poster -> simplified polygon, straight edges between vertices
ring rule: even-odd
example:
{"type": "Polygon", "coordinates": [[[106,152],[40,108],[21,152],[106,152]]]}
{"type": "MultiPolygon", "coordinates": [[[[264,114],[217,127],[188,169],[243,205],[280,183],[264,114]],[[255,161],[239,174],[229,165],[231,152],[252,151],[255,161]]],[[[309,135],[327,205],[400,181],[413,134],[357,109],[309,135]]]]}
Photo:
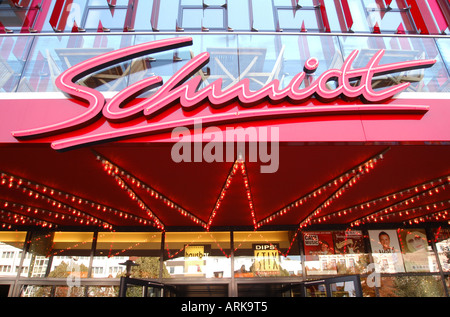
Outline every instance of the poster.
{"type": "Polygon", "coordinates": [[[337,231],[333,233],[334,239],[334,248],[336,254],[357,254],[365,252],[363,235],[361,231],[353,230],[346,230],[344,231],[337,231]]]}
{"type": "Polygon", "coordinates": [[[397,230],[368,230],[372,252],[372,256],[375,264],[375,269],[377,272],[390,273],[401,272],[405,272],[403,262],[403,260],[399,243],[397,230]]]}
{"type": "Polygon", "coordinates": [[[445,272],[449,272],[450,270],[450,229],[449,229],[438,228],[434,230],[434,238],[436,242],[435,244],[441,266],[443,271],[445,272]]]}
{"type": "Polygon", "coordinates": [[[407,272],[429,272],[430,268],[428,260],[428,244],[425,229],[401,229],[399,232],[399,239],[400,239],[405,267],[407,272]]]}
{"type": "Polygon", "coordinates": [[[334,249],[333,236],[331,231],[326,231],[322,232],[303,232],[303,240],[306,259],[305,268],[308,275],[337,274],[337,257],[335,254],[334,249]]]}
{"type": "Polygon", "coordinates": [[[277,276],[281,275],[280,258],[278,250],[278,245],[272,244],[253,244],[254,256],[254,272],[255,276],[277,276]]]}
{"type": "Polygon", "coordinates": [[[185,260],[184,264],[185,268],[184,272],[189,275],[203,275],[205,267],[205,257],[209,256],[205,250],[205,246],[201,245],[187,245],[185,248],[185,260]]]}

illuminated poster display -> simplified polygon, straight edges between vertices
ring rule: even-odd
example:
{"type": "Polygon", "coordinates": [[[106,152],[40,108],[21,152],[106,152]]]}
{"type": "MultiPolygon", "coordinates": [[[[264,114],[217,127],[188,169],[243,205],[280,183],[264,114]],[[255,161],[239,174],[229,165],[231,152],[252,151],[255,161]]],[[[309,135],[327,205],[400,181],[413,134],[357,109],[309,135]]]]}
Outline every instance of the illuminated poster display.
{"type": "Polygon", "coordinates": [[[253,244],[254,256],[254,272],[255,276],[281,276],[280,258],[278,248],[278,246],[273,244],[253,244]]]}
{"type": "Polygon", "coordinates": [[[335,252],[339,254],[351,254],[364,253],[364,244],[363,235],[361,231],[349,230],[344,231],[338,231],[334,232],[334,240],[335,252]]]}
{"type": "Polygon", "coordinates": [[[428,251],[427,249],[428,245],[425,230],[423,229],[401,229],[399,232],[399,237],[401,245],[405,267],[407,272],[430,272],[430,266],[428,260],[428,251]]]}
{"type": "Polygon", "coordinates": [[[203,275],[205,267],[205,259],[203,259],[209,255],[205,250],[205,246],[201,245],[189,245],[185,247],[185,263],[184,261],[185,269],[185,273],[189,275],[203,275]]]}
{"type": "Polygon", "coordinates": [[[450,271],[450,229],[440,228],[436,229],[435,229],[434,233],[435,241],[436,248],[442,269],[445,273],[446,272],[450,271]]]}
{"type": "Polygon", "coordinates": [[[399,244],[397,230],[368,230],[372,252],[373,260],[375,264],[375,270],[378,272],[389,273],[400,272],[404,272],[404,268],[400,245],[399,244]]]}
{"type": "Polygon", "coordinates": [[[337,274],[337,257],[334,252],[333,235],[331,231],[325,231],[323,232],[304,232],[303,235],[304,247],[306,259],[305,268],[308,275],[337,274]]]}

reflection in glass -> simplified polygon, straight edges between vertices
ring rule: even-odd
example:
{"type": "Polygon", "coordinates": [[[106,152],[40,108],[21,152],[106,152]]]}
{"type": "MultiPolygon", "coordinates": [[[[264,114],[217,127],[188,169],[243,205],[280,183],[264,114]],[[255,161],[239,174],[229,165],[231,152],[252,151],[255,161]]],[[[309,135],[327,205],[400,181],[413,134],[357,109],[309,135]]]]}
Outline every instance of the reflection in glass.
{"type": "Polygon", "coordinates": [[[118,278],[125,274],[126,266],[122,264],[129,259],[139,266],[132,267],[132,277],[139,278],[159,278],[160,272],[160,267],[159,263],[161,244],[161,233],[153,232],[144,233],[138,232],[102,232],[98,234],[96,250],[92,266],[92,278],[118,278]]]}
{"type": "Polygon", "coordinates": [[[358,50],[359,54],[353,64],[353,68],[365,67],[372,56],[381,49],[385,50],[384,54],[379,65],[404,61],[424,59],[436,59],[436,63],[431,68],[404,71],[383,75],[373,77],[372,86],[375,91],[386,87],[405,82],[409,82],[410,86],[404,92],[419,92],[438,91],[442,90],[449,77],[441,57],[432,38],[416,38],[394,37],[366,37],[344,36],[339,38],[345,57],[349,55],[353,50],[358,50]]]}
{"type": "Polygon", "coordinates": [[[230,250],[230,236],[229,232],[207,232],[183,233],[167,232],[165,240],[165,259],[164,263],[171,277],[193,277],[216,278],[229,278],[231,269],[230,250]]]}
{"type": "MultiPolygon", "coordinates": [[[[51,240],[51,248],[49,251],[49,255],[53,255],[50,272],[47,277],[60,278],[67,278],[71,281],[77,281],[81,278],[87,278],[90,264],[90,255],[93,237],[93,232],[55,232],[51,240]]],[[[62,292],[68,292],[68,290],[63,290],[62,292]]]]}
{"type": "Polygon", "coordinates": [[[381,277],[381,286],[379,289],[379,296],[382,297],[440,297],[445,296],[444,287],[440,276],[400,276],[386,277],[381,277]]]}
{"type": "Polygon", "coordinates": [[[356,297],[356,292],[355,285],[353,281],[349,281],[345,282],[341,282],[335,283],[330,284],[331,296],[334,297],[356,297]]]}
{"type": "MultiPolygon", "coordinates": [[[[87,36],[41,37],[36,38],[21,80],[18,91],[36,92],[59,91],[54,83],[56,78],[64,71],[73,66],[92,57],[124,47],[133,45],[134,36],[111,36],[97,35],[95,36],[87,36]]],[[[101,91],[119,91],[127,86],[127,75],[130,71],[130,62],[125,62],[98,71],[85,78],[80,79],[79,84],[91,87],[101,91]]]]}
{"type": "MultiPolygon", "coordinates": [[[[32,41],[32,37],[25,36],[27,37],[0,37],[0,92],[15,92],[19,84],[20,77],[22,74],[26,59],[27,60],[32,41]]],[[[24,89],[27,87],[22,87],[20,88],[24,89]]]]}
{"type": "Polygon", "coordinates": [[[26,232],[5,232],[0,232],[0,277],[13,277],[17,276],[18,270],[23,252],[24,245],[26,236],[26,232]]]}

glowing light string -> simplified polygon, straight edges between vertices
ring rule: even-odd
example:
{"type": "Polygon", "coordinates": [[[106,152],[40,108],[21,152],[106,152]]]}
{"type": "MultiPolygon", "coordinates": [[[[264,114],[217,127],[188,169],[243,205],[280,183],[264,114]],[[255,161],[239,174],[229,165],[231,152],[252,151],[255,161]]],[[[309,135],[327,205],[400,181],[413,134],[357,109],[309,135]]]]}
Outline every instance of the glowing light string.
{"type": "MultiPolygon", "coordinates": [[[[403,197],[412,193],[416,193],[424,191],[430,188],[432,186],[437,184],[435,183],[441,184],[444,182],[450,182],[450,176],[445,176],[415,185],[405,189],[400,190],[396,192],[392,193],[367,201],[361,203],[344,209],[339,210],[322,217],[321,220],[324,221],[328,220],[334,217],[339,217],[352,214],[354,212],[358,212],[363,210],[367,208],[370,208],[383,203],[398,200],[403,197]]],[[[311,223],[318,223],[320,218],[318,219],[314,219],[311,223]]]]}

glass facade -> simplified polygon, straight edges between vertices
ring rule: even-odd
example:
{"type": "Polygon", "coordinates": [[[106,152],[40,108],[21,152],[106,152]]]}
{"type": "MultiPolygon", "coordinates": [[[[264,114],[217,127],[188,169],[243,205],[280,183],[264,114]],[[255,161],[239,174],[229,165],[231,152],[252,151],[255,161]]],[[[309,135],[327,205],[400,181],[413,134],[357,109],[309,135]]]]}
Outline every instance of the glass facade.
{"type": "Polygon", "coordinates": [[[56,0],[47,1],[39,0],[28,1],[13,0],[0,4],[0,31],[7,33],[63,32],[180,31],[268,31],[337,32],[435,34],[448,33],[448,19],[449,5],[446,0],[430,0],[423,4],[407,0],[347,0],[343,1],[325,0],[309,0],[305,1],[291,0],[154,0],[147,1],[129,0],[72,0],[68,1],[56,0]]]}
{"type": "MultiPolygon", "coordinates": [[[[223,91],[241,79],[249,78],[251,90],[258,90],[274,79],[278,80],[281,88],[286,87],[295,75],[302,72],[306,60],[311,57],[316,57],[319,61],[319,66],[315,73],[316,76],[329,69],[340,69],[345,58],[354,50],[358,50],[359,54],[352,67],[364,67],[376,51],[384,48],[385,52],[380,64],[421,59],[435,59],[436,63],[432,68],[399,72],[391,75],[374,77],[372,85],[375,89],[402,82],[410,82],[409,92],[446,92],[448,87],[450,57],[447,50],[450,40],[442,38],[343,36],[319,35],[215,34],[192,34],[193,46],[154,54],[113,65],[79,81],[79,83],[105,92],[116,92],[146,77],[158,75],[166,81],[193,57],[203,52],[210,52],[210,62],[197,75],[202,76],[202,84],[206,85],[213,80],[221,78],[223,91]]],[[[179,36],[178,34],[166,35],[114,35],[79,35],[23,37],[0,37],[1,67],[0,92],[54,92],[59,91],[54,83],[56,77],[70,67],[91,57],[117,49],[151,41],[179,36]]]]}
{"type": "MultiPolygon", "coordinates": [[[[164,234],[157,232],[50,232],[46,233],[0,232],[1,242],[0,265],[0,283],[18,283],[21,296],[114,297],[118,295],[119,278],[126,273],[126,261],[130,260],[137,265],[130,270],[133,277],[168,283],[197,283],[204,281],[241,284],[255,279],[269,283],[282,279],[286,284],[337,276],[359,275],[364,296],[394,296],[405,297],[424,296],[441,297],[447,294],[449,267],[450,229],[438,227],[429,229],[418,228],[369,230],[291,231],[179,232],[168,232],[164,234]]],[[[311,295],[320,296],[320,287],[311,285],[306,289],[311,295]]]]}

